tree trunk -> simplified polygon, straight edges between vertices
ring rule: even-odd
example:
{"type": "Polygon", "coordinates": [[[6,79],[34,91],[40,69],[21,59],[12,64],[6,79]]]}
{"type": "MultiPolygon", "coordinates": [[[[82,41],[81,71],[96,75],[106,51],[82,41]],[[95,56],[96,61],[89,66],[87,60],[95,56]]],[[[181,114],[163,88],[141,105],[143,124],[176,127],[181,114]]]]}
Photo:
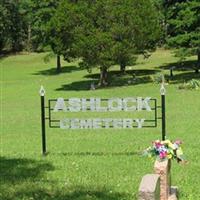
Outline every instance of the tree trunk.
{"type": "Polygon", "coordinates": [[[120,65],[120,71],[123,75],[125,72],[126,66],[122,63],[120,65]]]}
{"type": "Polygon", "coordinates": [[[61,72],[61,66],[60,55],[57,55],[57,69],[56,67],[57,73],[59,73],[61,72]]]}
{"type": "Polygon", "coordinates": [[[21,46],[19,41],[17,40],[19,39],[11,39],[13,40],[12,43],[12,51],[15,52],[19,52],[21,50],[21,46]]]}
{"type": "Polygon", "coordinates": [[[173,77],[173,68],[170,68],[170,77],[173,77]]]}
{"type": "Polygon", "coordinates": [[[27,41],[28,39],[27,44],[27,49],[30,54],[31,50],[31,26],[29,23],[28,28],[28,37],[27,41]]]}
{"type": "Polygon", "coordinates": [[[0,40],[0,53],[1,55],[4,45],[4,44],[3,40],[0,40]]]}
{"type": "Polygon", "coordinates": [[[104,86],[108,85],[108,81],[107,83],[108,79],[108,75],[107,68],[103,67],[101,67],[100,70],[100,80],[98,85],[100,86],[104,86]]]}
{"type": "Polygon", "coordinates": [[[197,58],[198,56],[197,61],[197,68],[195,69],[195,73],[199,73],[200,65],[200,48],[197,53],[197,58]]]}

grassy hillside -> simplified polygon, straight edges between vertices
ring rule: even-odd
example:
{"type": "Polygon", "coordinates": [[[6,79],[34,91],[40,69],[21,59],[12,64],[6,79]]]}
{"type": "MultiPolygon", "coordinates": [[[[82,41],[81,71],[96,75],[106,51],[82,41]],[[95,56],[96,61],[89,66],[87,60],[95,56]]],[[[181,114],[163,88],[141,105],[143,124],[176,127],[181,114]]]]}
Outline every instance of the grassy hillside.
{"type": "MultiPolygon", "coordinates": [[[[166,86],[167,92],[166,98],[167,114],[167,135],[171,140],[179,138],[184,141],[183,149],[189,161],[189,165],[183,166],[177,165],[174,160],[172,167],[172,183],[180,188],[180,200],[195,200],[200,199],[200,193],[199,189],[200,181],[199,175],[200,171],[199,151],[200,141],[200,125],[199,121],[200,115],[200,92],[191,90],[179,90],[178,85],[193,78],[200,78],[193,70],[186,68],[193,64],[194,57],[192,57],[175,70],[173,79],[168,78],[170,66],[179,66],[176,58],[172,57],[170,51],[158,50],[147,60],[140,57],[136,66],[129,67],[126,75],[119,76],[117,66],[109,70],[113,80],[107,89],[89,90],[91,82],[98,83],[98,70],[94,70],[91,74],[79,69],[76,62],[72,63],[63,62],[63,72],[58,75],[55,71],[55,62],[53,58],[48,64],[43,62],[44,54],[19,55],[6,57],[0,59],[1,87],[1,145],[1,155],[0,170],[1,182],[0,199],[25,200],[31,199],[60,200],[64,199],[75,200],[128,200],[137,199],[137,192],[142,176],[147,173],[151,173],[153,169],[153,161],[138,155],[142,150],[150,145],[152,140],[161,139],[161,129],[160,122],[157,128],[136,129],[130,130],[126,129],[118,130],[109,129],[97,130],[64,130],[47,128],[47,149],[49,153],[46,157],[41,156],[40,98],[39,93],[40,85],[44,85],[46,92],[46,99],[61,97],[100,97],[104,98],[115,97],[148,96],[160,99],[159,89],[160,85],[153,83],[152,79],[156,74],[165,73],[170,83],[166,86]]],[[[81,117],[80,112],[77,117],[81,117]]]]}

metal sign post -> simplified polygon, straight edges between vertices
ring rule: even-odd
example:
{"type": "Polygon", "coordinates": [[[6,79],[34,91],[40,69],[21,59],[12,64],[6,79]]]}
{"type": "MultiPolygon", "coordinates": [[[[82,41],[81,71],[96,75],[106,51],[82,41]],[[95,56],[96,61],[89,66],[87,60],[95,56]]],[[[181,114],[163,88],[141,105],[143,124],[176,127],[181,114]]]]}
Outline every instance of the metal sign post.
{"type": "Polygon", "coordinates": [[[161,95],[161,105],[162,121],[162,140],[164,141],[166,138],[166,122],[165,111],[166,113],[165,108],[165,98],[166,90],[164,86],[165,82],[164,81],[164,77],[163,75],[162,82],[160,91],[161,95]]]}
{"type": "Polygon", "coordinates": [[[46,153],[46,137],[45,122],[45,91],[42,85],[39,92],[40,93],[41,99],[41,119],[42,135],[42,154],[45,155],[46,153]]]}

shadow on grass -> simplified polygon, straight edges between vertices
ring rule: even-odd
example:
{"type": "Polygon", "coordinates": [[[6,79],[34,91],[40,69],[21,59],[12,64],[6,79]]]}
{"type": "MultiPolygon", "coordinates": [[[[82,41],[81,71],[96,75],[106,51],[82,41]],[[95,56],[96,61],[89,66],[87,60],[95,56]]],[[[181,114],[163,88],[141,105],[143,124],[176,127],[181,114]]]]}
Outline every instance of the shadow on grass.
{"type": "Polygon", "coordinates": [[[84,187],[75,185],[69,186],[65,184],[68,180],[67,177],[65,180],[62,176],[63,181],[53,179],[52,181],[48,179],[44,178],[44,172],[55,169],[52,165],[47,162],[43,161],[37,161],[29,159],[9,159],[1,156],[0,161],[0,188],[1,186],[0,195],[0,199],[5,200],[17,200],[21,199],[26,200],[84,200],[88,199],[93,200],[122,200],[128,199],[126,194],[114,192],[106,188],[95,188],[91,186],[84,187]]]}
{"type": "Polygon", "coordinates": [[[175,76],[169,77],[171,76],[166,76],[167,79],[171,81],[169,82],[172,84],[178,84],[182,83],[187,82],[193,79],[200,79],[200,73],[188,72],[184,73],[181,73],[173,75],[175,76]]]}
{"type": "Polygon", "coordinates": [[[8,57],[11,56],[21,55],[20,54],[19,52],[15,52],[11,50],[1,50],[0,53],[0,62],[2,58],[3,59],[8,57]]]}
{"type": "MultiPolygon", "coordinates": [[[[151,75],[152,75],[160,71],[158,70],[126,70],[128,71],[124,74],[120,74],[122,73],[119,71],[110,71],[108,75],[108,81],[109,83],[107,87],[104,87],[104,89],[108,89],[110,88],[123,86],[134,85],[143,84],[151,82],[150,74],[151,75]]],[[[99,79],[99,73],[94,73],[96,74],[88,74],[83,77],[90,80],[87,80],[75,81],[69,84],[67,84],[61,85],[61,87],[56,89],[56,91],[72,91],[90,90],[91,84],[93,84],[95,85],[97,89],[102,89],[97,87],[97,86],[99,79]]]]}
{"type": "Polygon", "coordinates": [[[61,85],[61,87],[54,90],[59,91],[86,91],[90,90],[91,84],[94,84],[96,87],[96,89],[108,89],[116,87],[127,86],[142,84],[148,83],[152,81],[150,77],[140,77],[142,78],[137,78],[134,80],[130,78],[112,79],[106,87],[98,87],[98,80],[90,79],[92,80],[86,80],[73,82],[69,84],[67,84],[61,85]]]}
{"type": "Polygon", "coordinates": [[[81,70],[79,67],[71,65],[72,66],[62,66],[61,68],[61,72],[59,73],[57,72],[56,67],[51,68],[46,70],[42,70],[35,73],[32,75],[38,75],[51,76],[58,75],[64,73],[71,73],[75,71],[81,70]]]}
{"type": "Polygon", "coordinates": [[[41,162],[29,159],[23,159],[17,158],[9,159],[11,158],[0,157],[0,171],[1,183],[12,182],[24,181],[28,179],[32,180],[35,179],[42,177],[45,172],[47,171],[54,170],[54,167],[50,164],[46,162],[41,162]]]}
{"type": "MultiPolygon", "coordinates": [[[[124,193],[116,192],[103,188],[93,189],[92,190],[93,186],[88,186],[88,188],[77,186],[74,188],[70,189],[66,187],[67,188],[60,189],[56,189],[56,185],[50,190],[43,187],[42,189],[27,188],[29,189],[22,190],[18,193],[18,197],[21,199],[27,200],[31,199],[38,200],[124,200],[128,199],[128,195],[124,193]]],[[[15,198],[11,199],[14,200],[15,198]]]]}
{"type": "Polygon", "coordinates": [[[191,61],[192,60],[188,61],[187,61],[171,63],[159,66],[159,68],[165,70],[169,70],[168,76],[167,74],[165,78],[169,80],[171,84],[178,84],[189,81],[192,79],[199,79],[200,77],[200,73],[195,73],[195,69],[197,65],[197,61],[193,60],[191,61]],[[173,69],[173,76],[170,76],[170,69],[173,69]]]}
{"type": "Polygon", "coordinates": [[[138,155],[141,153],[137,152],[65,152],[61,153],[50,153],[51,155],[55,155],[70,156],[81,156],[79,157],[84,156],[131,156],[138,155]]]}
{"type": "Polygon", "coordinates": [[[77,91],[86,90],[90,90],[90,87],[93,82],[95,85],[99,82],[96,80],[90,79],[92,80],[85,80],[73,82],[69,84],[67,84],[61,85],[61,87],[56,89],[56,91],[77,91]]]}
{"type": "Polygon", "coordinates": [[[184,61],[180,62],[170,63],[159,66],[160,69],[169,70],[170,70],[172,67],[174,71],[189,71],[194,70],[197,65],[197,61],[193,60],[188,60],[190,61],[184,61]]]}
{"type": "MultiPolygon", "coordinates": [[[[160,70],[141,69],[142,70],[127,70],[125,74],[123,74],[119,71],[111,71],[109,72],[109,76],[110,78],[115,77],[116,77],[116,76],[120,78],[120,77],[122,78],[128,76],[133,76],[133,75],[137,77],[137,76],[141,76],[152,75],[156,73],[160,72],[160,70]]],[[[96,79],[98,80],[100,76],[100,74],[98,73],[94,73],[96,74],[88,74],[83,77],[85,78],[96,79]]]]}

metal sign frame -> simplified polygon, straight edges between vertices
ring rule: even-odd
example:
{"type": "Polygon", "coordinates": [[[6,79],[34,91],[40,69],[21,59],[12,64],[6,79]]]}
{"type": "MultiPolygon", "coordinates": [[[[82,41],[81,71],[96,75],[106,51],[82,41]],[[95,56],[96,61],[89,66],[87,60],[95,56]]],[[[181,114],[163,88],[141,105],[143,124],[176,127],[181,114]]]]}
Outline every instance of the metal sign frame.
{"type": "MultiPolygon", "coordinates": [[[[52,107],[52,103],[50,102],[55,102],[58,100],[56,99],[48,99],[48,106],[47,106],[44,108],[48,110],[48,117],[44,117],[46,118],[44,119],[49,121],[49,128],[60,128],[60,126],[52,124],[55,123],[59,123],[60,121],[61,120],[53,119],[52,118],[52,112],[54,109],[52,107]]],[[[145,118],[145,122],[149,122],[154,124],[150,125],[145,125],[141,127],[146,128],[157,127],[157,110],[158,108],[157,103],[157,99],[153,98],[151,98],[150,101],[152,101],[154,105],[153,109],[151,106],[151,110],[154,111],[154,119],[148,119],[146,120],[145,118]]],[[[103,101],[105,101],[103,102],[110,100],[106,98],[100,100],[103,101]]],[[[68,102],[68,99],[64,99],[65,102],[68,102]]],[[[133,128],[137,128],[137,126],[133,126],[133,128]]],[[[92,111],[88,108],[87,109],[88,111],[92,111]]],[[[141,99],[144,100],[144,98],[141,99]]],[[[85,99],[88,100],[90,99],[85,99]]],[[[145,110],[144,108],[143,110],[145,110]]],[[[136,110],[137,112],[137,109],[136,110]]]]}
{"type": "MultiPolygon", "coordinates": [[[[42,142],[42,154],[45,155],[47,151],[46,150],[46,120],[48,120],[50,129],[51,128],[60,128],[60,126],[51,124],[60,122],[61,121],[56,119],[52,119],[52,113],[53,109],[51,106],[51,102],[54,102],[58,100],[56,99],[49,99],[48,102],[48,106],[45,106],[45,91],[42,85],[40,89],[41,103],[41,122],[42,142]],[[46,108],[48,111],[48,115],[46,118],[46,108]]],[[[161,95],[161,106],[158,106],[157,104],[157,100],[156,98],[152,98],[149,100],[154,102],[154,107],[150,109],[154,111],[154,118],[152,119],[145,119],[145,122],[150,122],[154,124],[150,125],[144,125],[143,128],[153,128],[157,127],[158,121],[160,118],[162,121],[162,140],[165,140],[166,138],[166,130],[165,105],[165,95],[166,91],[164,87],[164,82],[163,80],[160,91],[161,95]],[[161,117],[158,117],[158,109],[161,109],[161,117]]],[[[103,101],[108,101],[108,99],[100,99],[103,101]]],[[[68,99],[64,99],[64,101],[68,101],[68,99]]],[[[138,126],[133,126],[133,128],[136,128],[138,126]]],[[[90,110],[89,108],[86,110],[90,110]]]]}

